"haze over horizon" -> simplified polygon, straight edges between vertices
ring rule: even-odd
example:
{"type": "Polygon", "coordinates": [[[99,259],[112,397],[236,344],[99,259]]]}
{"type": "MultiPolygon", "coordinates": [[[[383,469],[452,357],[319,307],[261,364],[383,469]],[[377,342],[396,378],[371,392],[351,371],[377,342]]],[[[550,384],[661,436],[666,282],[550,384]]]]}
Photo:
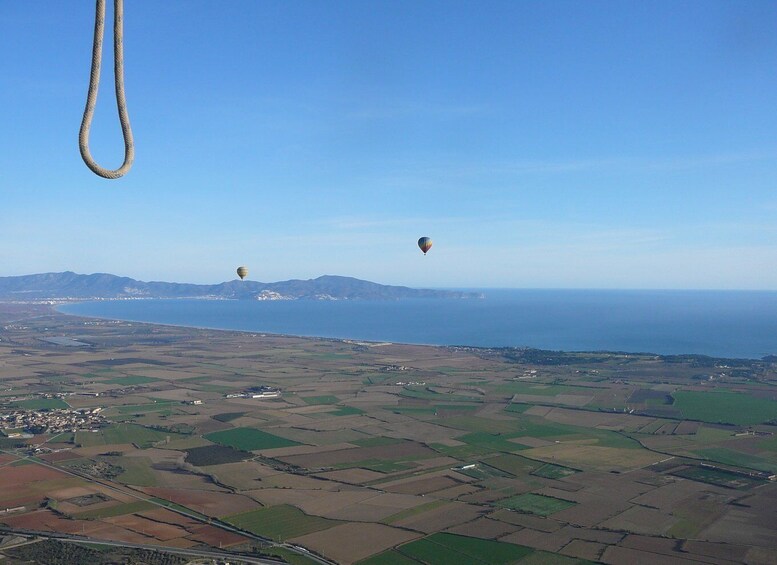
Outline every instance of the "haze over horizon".
{"type": "MultiPolygon", "coordinates": [[[[210,284],[232,279],[237,265],[248,265],[253,281],[307,280],[327,273],[416,288],[514,288],[777,289],[777,138],[777,33],[777,4],[771,2],[524,2],[317,3],[302,1],[280,3],[136,0],[125,5],[125,86],[137,153],[134,167],[124,179],[109,181],[94,176],[81,162],[76,141],[87,90],[94,3],[0,4],[0,46],[8,53],[0,74],[0,172],[0,277],[63,271],[110,273],[142,280],[210,284]],[[435,245],[425,258],[415,245],[420,236],[431,236],[435,245]]],[[[113,96],[112,53],[108,28],[99,101],[90,146],[99,163],[115,168],[123,155],[113,96]]]]}

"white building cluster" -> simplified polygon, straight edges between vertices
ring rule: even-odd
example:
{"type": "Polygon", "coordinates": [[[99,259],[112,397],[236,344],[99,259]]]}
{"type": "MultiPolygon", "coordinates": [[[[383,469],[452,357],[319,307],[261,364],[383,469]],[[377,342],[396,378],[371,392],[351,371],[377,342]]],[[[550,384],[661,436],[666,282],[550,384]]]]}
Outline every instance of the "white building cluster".
{"type": "Polygon", "coordinates": [[[76,410],[56,409],[45,411],[17,410],[0,414],[0,428],[10,437],[15,437],[19,430],[36,434],[45,434],[94,430],[106,425],[107,421],[100,413],[102,408],[76,410]]]}

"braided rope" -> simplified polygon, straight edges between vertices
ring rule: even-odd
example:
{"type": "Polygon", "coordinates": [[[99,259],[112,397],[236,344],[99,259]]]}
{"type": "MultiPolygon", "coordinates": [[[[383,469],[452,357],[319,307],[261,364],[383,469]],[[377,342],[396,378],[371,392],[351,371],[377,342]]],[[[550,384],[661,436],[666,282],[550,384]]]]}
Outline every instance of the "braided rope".
{"type": "Polygon", "coordinates": [[[79,147],[81,155],[88,168],[101,177],[109,179],[119,178],[128,172],[132,165],[134,158],[134,145],[130,123],[126,105],[123,74],[123,0],[114,0],[114,68],[115,90],[117,104],[124,142],[124,161],[121,167],[115,170],[106,169],[98,165],[93,158],[89,149],[89,137],[91,125],[97,100],[101,63],[102,50],[105,22],[105,0],[97,0],[92,58],[89,87],[86,105],[79,133],[79,147]]]}

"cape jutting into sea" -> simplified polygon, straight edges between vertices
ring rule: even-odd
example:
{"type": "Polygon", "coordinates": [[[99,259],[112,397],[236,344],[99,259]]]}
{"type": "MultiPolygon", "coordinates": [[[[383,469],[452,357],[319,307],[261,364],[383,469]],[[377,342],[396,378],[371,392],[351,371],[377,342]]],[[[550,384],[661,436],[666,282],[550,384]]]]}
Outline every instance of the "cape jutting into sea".
{"type": "Polygon", "coordinates": [[[482,299],[409,299],[394,301],[366,301],[362,300],[316,301],[187,300],[125,300],[76,303],[59,307],[62,312],[86,316],[194,327],[359,340],[442,345],[462,345],[486,347],[521,347],[573,351],[615,351],[672,354],[694,353],[719,357],[756,358],[777,354],[777,292],[763,291],[513,290],[484,290],[482,299]]]}

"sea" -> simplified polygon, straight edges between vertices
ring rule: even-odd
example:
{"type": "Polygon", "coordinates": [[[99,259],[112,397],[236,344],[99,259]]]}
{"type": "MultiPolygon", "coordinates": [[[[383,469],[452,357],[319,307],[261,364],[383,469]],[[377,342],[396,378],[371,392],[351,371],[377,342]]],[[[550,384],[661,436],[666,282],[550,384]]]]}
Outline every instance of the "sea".
{"type": "Polygon", "coordinates": [[[758,359],[768,355],[777,355],[777,292],[763,291],[587,290],[516,290],[468,289],[483,293],[482,299],[408,299],[385,301],[350,300],[324,301],[299,300],[281,301],[166,299],[99,301],[65,304],[58,309],[63,312],[82,316],[193,327],[380,342],[489,347],[524,347],[569,351],[612,351],[665,354],[701,354],[717,357],[758,359]]]}

